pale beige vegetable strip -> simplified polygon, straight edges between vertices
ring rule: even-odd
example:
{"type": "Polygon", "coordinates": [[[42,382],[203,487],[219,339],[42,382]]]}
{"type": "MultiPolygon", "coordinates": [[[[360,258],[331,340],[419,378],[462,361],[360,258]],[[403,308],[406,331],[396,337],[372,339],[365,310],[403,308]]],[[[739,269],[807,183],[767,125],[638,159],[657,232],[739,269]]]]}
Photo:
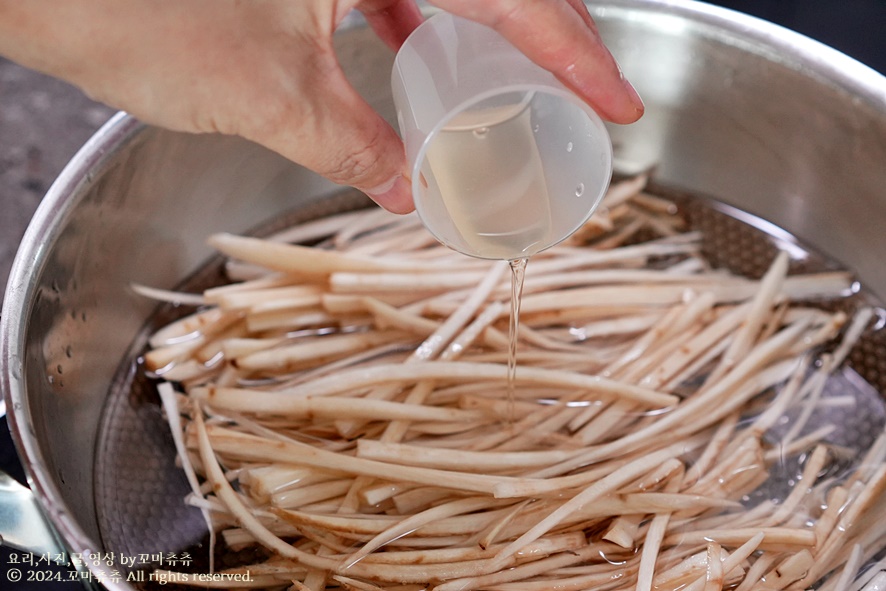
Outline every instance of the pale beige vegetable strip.
{"type": "MultiPolygon", "coordinates": [[[[440,271],[424,263],[418,264],[386,260],[374,257],[351,256],[330,251],[289,244],[273,243],[253,238],[224,234],[215,234],[209,240],[209,244],[221,252],[230,256],[266,267],[272,270],[312,277],[325,276],[337,271],[364,271],[368,270],[387,271],[406,271],[418,273],[429,273],[440,271]]],[[[460,268],[478,267],[477,263],[465,262],[460,268]]]]}
{"type": "MultiPolygon", "coordinates": [[[[637,582],[636,591],[652,591],[653,585],[653,578],[659,551],[671,516],[671,512],[660,512],[654,516],[647,530],[641,553],[637,582]]],[[[670,492],[678,491],[682,486],[684,474],[680,473],[671,478],[665,486],[665,491],[670,492]]]]}
{"type": "MultiPolygon", "coordinates": [[[[401,386],[427,380],[450,382],[480,381],[501,383],[507,377],[507,366],[499,364],[486,364],[467,362],[446,362],[441,363],[382,364],[371,367],[347,369],[334,376],[322,377],[310,383],[294,386],[279,392],[281,401],[287,396],[296,397],[314,397],[344,394],[360,388],[378,386],[392,383],[401,386]]],[[[620,397],[629,398],[653,408],[660,408],[672,405],[677,401],[676,397],[638,386],[627,385],[601,377],[570,372],[537,368],[525,368],[517,376],[517,384],[540,385],[592,390],[608,397],[620,397]]]]}
{"type": "Polygon", "coordinates": [[[767,316],[774,307],[783,287],[788,268],[789,259],[786,251],[781,251],[777,256],[760,282],[759,288],[753,297],[749,311],[743,319],[740,327],[736,332],[728,348],[723,354],[719,365],[706,379],[711,382],[728,372],[739,360],[747,354],[763,327],[767,316]]]}
{"type": "MultiPolygon", "coordinates": [[[[557,509],[497,554],[497,560],[503,560],[511,556],[523,546],[533,541],[556,526],[563,519],[572,512],[627,483],[645,473],[662,462],[692,450],[693,444],[697,445],[701,442],[694,442],[690,440],[681,446],[666,448],[658,452],[649,454],[638,460],[617,469],[607,476],[592,484],[557,509]]],[[[503,486],[497,484],[495,491],[496,497],[507,497],[514,491],[509,490],[506,494],[501,494],[503,486]]]]}
{"type": "Polygon", "coordinates": [[[213,427],[208,429],[213,448],[229,457],[245,460],[266,461],[288,463],[295,462],[299,464],[340,471],[360,475],[371,476],[383,474],[388,478],[467,491],[490,493],[496,484],[510,480],[506,477],[496,477],[458,472],[435,470],[417,467],[395,466],[385,463],[366,460],[313,448],[293,442],[272,441],[251,435],[242,434],[223,428],[213,427]]]}

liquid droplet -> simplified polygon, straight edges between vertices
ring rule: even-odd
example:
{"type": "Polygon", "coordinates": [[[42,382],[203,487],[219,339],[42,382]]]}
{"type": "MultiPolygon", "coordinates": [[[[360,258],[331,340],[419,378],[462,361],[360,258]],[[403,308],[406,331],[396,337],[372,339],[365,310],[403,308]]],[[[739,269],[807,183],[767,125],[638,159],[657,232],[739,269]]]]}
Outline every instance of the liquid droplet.
{"type": "Polygon", "coordinates": [[[585,188],[583,183],[579,183],[575,190],[575,194],[578,198],[579,197],[583,194],[585,188]]]}
{"type": "Polygon", "coordinates": [[[573,149],[573,144],[572,142],[568,142],[566,148],[567,152],[571,152],[573,149]]]}
{"type": "Polygon", "coordinates": [[[482,128],[478,128],[473,131],[474,136],[478,138],[482,138],[484,137],[488,134],[489,128],[487,127],[480,127],[482,128]]]}

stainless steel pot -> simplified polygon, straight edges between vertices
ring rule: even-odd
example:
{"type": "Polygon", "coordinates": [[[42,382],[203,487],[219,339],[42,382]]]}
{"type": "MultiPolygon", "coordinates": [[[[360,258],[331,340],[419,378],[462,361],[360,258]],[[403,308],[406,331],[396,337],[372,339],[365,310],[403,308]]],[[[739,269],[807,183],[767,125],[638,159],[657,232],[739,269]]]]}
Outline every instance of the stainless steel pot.
{"type": "MultiPolygon", "coordinates": [[[[9,409],[9,421],[39,506],[66,548],[80,553],[103,548],[95,503],[96,461],[102,411],[114,376],[153,306],[130,291],[130,282],[172,288],[210,256],[203,237],[217,231],[244,232],[288,209],[321,201],[340,188],[262,149],[238,138],[188,135],[146,127],[122,113],[102,128],[74,158],[49,191],[23,239],[6,292],[0,328],[0,381],[9,409]]],[[[886,274],[881,263],[886,244],[886,86],[884,77],[831,49],[768,23],[705,4],[681,1],[611,0],[590,5],[602,34],[647,103],[647,114],[638,125],[611,128],[618,171],[630,172],[654,166],[655,180],[665,185],[715,197],[771,221],[849,265],[872,291],[886,297],[886,274]]],[[[356,18],[339,33],[340,57],[355,84],[374,106],[393,121],[389,84],[392,56],[356,18]]],[[[171,449],[145,450],[145,458],[172,454],[171,449]]],[[[105,582],[108,588],[130,588],[126,583],[105,582]]]]}

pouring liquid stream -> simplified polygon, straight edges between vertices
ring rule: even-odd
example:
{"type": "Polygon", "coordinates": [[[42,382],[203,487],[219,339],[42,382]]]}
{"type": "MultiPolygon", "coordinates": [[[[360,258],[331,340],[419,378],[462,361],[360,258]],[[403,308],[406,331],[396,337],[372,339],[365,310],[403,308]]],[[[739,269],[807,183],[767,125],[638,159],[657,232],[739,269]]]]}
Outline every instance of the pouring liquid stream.
{"type": "Polygon", "coordinates": [[[530,257],[555,242],[554,237],[568,230],[566,221],[587,218],[590,201],[587,194],[588,177],[575,175],[576,162],[593,162],[596,157],[595,137],[588,126],[587,115],[579,108],[564,102],[550,103],[550,98],[534,92],[515,91],[490,98],[452,116],[429,145],[423,167],[423,177],[439,194],[443,207],[437,213],[447,217],[458,237],[450,246],[481,258],[509,260],[511,271],[511,300],[506,391],[506,423],[513,428],[515,420],[517,356],[520,308],[526,267],[530,257]],[[552,156],[551,139],[555,134],[562,142],[564,153],[552,156]]]}
{"type": "Polygon", "coordinates": [[[529,258],[510,259],[509,264],[511,272],[511,305],[509,325],[509,339],[507,385],[507,421],[509,425],[513,425],[515,412],[517,356],[517,349],[519,325],[519,316],[526,268],[529,258]]]}

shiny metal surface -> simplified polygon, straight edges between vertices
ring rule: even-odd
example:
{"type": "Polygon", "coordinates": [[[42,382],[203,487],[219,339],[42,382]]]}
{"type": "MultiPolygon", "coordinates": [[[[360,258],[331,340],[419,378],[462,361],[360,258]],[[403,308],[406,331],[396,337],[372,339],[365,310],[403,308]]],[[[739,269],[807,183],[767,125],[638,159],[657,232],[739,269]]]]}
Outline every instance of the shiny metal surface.
{"type": "Polygon", "coordinates": [[[171,286],[209,254],[202,237],[225,228],[242,231],[290,205],[294,188],[300,188],[305,199],[321,196],[331,185],[250,144],[230,138],[173,134],[145,127],[122,115],[107,125],[71,164],[48,195],[27,232],[11,274],[13,278],[4,303],[2,350],[4,389],[23,461],[32,475],[32,486],[62,537],[78,552],[99,547],[93,492],[93,464],[99,420],[112,375],[153,305],[134,295],[128,286],[133,282],[171,286]],[[176,218],[188,222],[174,230],[176,218]],[[260,199],[243,198],[250,195],[261,195],[260,199]]]}
{"type": "MultiPolygon", "coordinates": [[[[69,548],[80,552],[101,547],[94,502],[95,451],[100,418],[111,379],[153,306],[130,292],[131,282],[172,288],[210,254],[203,237],[217,231],[243,232],[287,209],[323,198],[338,188],[266,151],[236,138],[186,135],[145,127],[122,114],[105,126],[79,153],[49,191],[26,234],[13,267],[0,321],[0,381],[19,448],[39,501],[69,548]]],[[[647,114],[637,126],[611,128],[619,171],[628,172],[653,166],[657,182],[720,199],[772,221],[852,267],[873,291],[886,296],[886,274],[878,261],[886,247],[886,114],[886,78],[817,43],[754,19],[699,3],[614,0],[591,5],[602,34],[647,103],[647,114]]],[[[392,55],[354,20],[339,38],[340,56],[357,88],[391,120],[393,115],[388,84],[392,55]]]]}
{"type": "Polygon", "coordinates": [[[3,544],[17,549],[28,550],[40,555],[47,554],[56,555],[63,551],[61,546],[50,526],[46,521],[36,497],[25,487],[8,475],[0,473],[0,521],[3,525],[3,544]]]}
{"type": "Polygon", "coordinates": [[[647,112],[638,124],[610,130],[616,146],[616,167],[625,172],[654,165],[656,178],[664,183],[719,198],[781,226],[857,270],[874,292],[886,297],[886,278],[880,262],[886,239],[875,220],[885,220],[886,201],[886,77],[825,46],[755,18],[700,3],[634,1],[598,7],[593,12],[613,53],[646,102],[647,112]]]}

